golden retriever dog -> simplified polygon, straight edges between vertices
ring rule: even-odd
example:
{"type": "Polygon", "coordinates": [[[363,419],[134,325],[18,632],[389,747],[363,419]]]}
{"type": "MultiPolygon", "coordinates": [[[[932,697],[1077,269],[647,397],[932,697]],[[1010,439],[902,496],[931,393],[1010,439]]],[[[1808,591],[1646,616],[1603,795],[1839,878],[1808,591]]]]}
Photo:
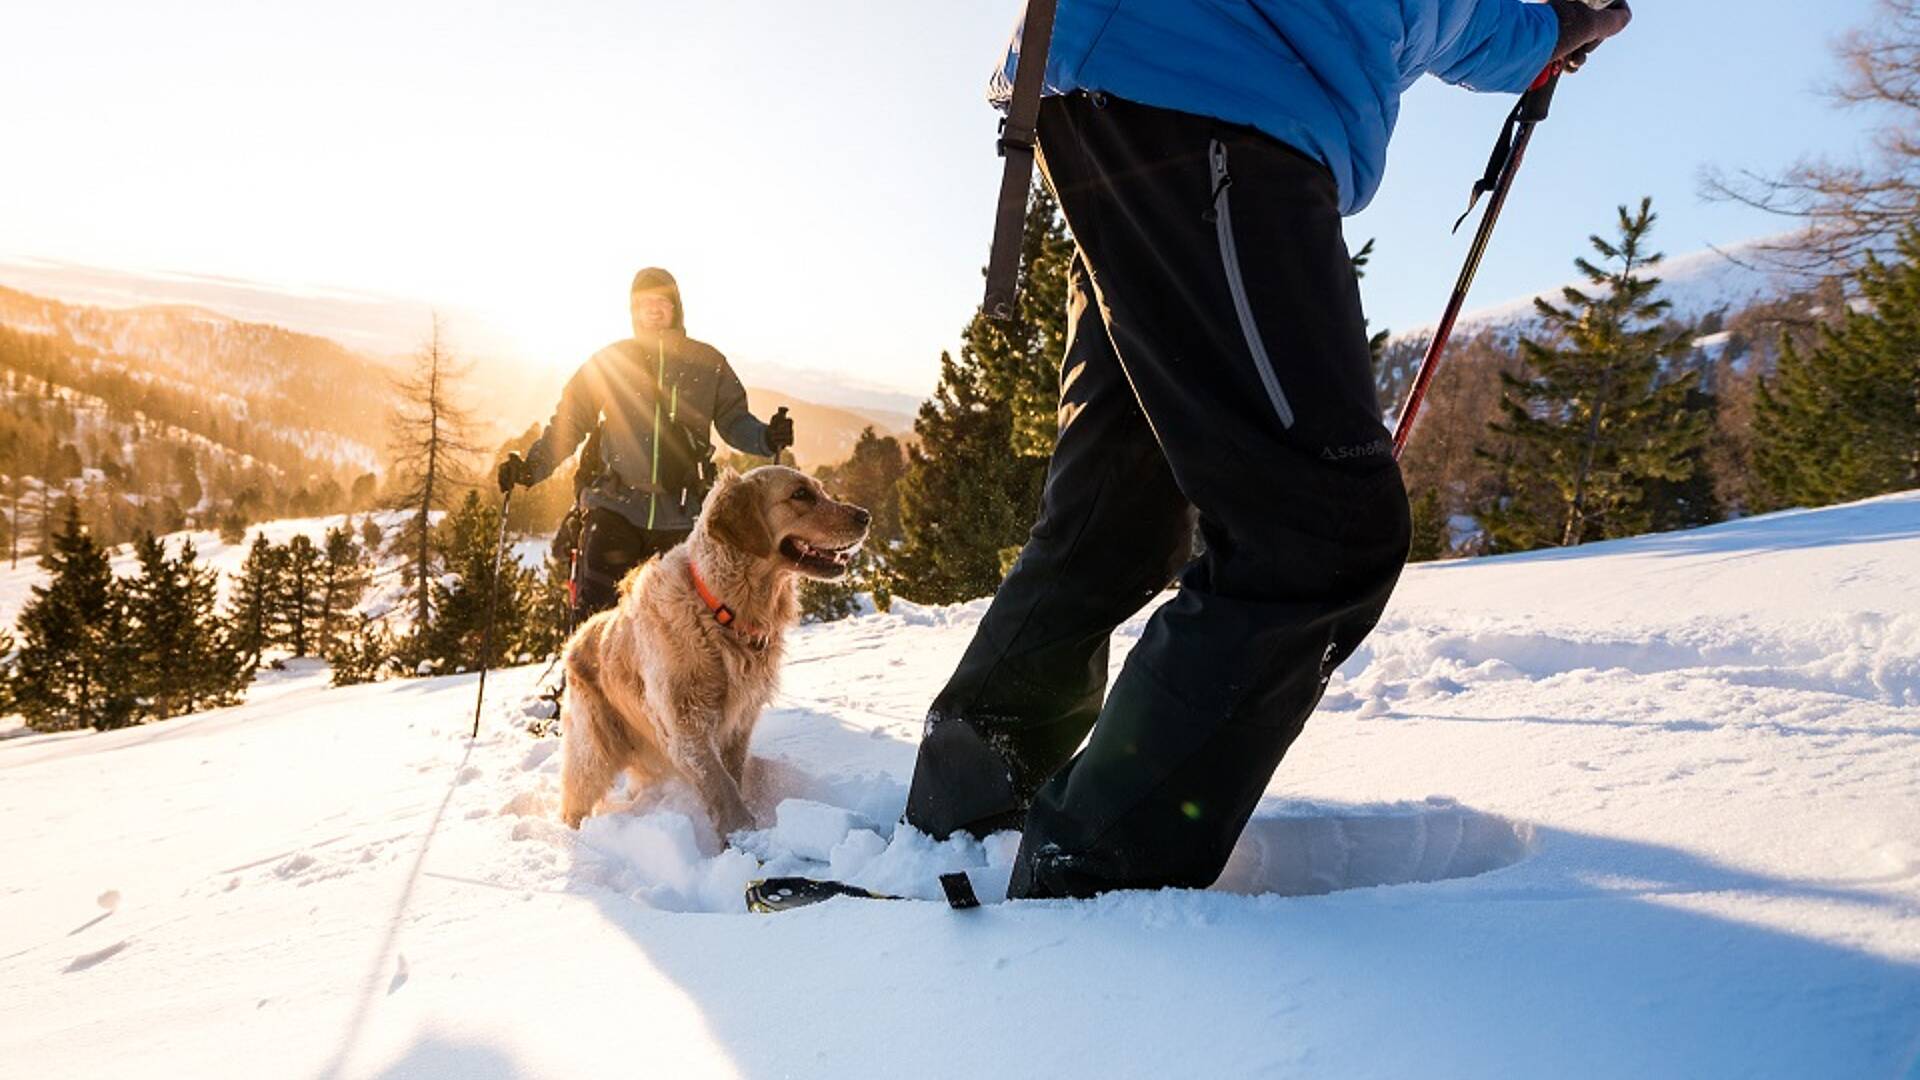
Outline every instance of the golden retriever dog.
{"type": "Polygon", "coordinates": [[[716,483],[688,540],[631,572],[621,583],[618,605],[585,621],[566,646],[567,691],[563,719],[562,817],[577,829],[624,769],[633,791],[676,774],[691,783],[723,838],[754,823],[741,791],[749,743],[758,716],[775,692],[785,632],[799,620],[798,579],[843,577],[868,531],[870,515],[866,509],[832,499],[817,481],[792,468],[770,464],[738,476],[728,469],[716,483]]]}

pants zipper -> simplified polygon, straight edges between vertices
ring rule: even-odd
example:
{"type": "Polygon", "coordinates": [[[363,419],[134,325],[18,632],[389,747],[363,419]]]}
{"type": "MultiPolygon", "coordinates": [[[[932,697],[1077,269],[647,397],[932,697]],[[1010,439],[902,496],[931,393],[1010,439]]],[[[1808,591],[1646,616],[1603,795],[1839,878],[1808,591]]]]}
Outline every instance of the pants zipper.
{"type": "Polygon", "coordinates": [[[1223,266],[1244,339],[1252,358],[1258,375],[1283,428],[1292,428],[1295,415],[1275,373],[1256,323],[1241,271],[1231,219],[1229,191],[1232,181],[1228,166],[1228,149],[1219,139],[1212,139],[1208,148],[1213,188],[1212,214],[1223,266]]]}

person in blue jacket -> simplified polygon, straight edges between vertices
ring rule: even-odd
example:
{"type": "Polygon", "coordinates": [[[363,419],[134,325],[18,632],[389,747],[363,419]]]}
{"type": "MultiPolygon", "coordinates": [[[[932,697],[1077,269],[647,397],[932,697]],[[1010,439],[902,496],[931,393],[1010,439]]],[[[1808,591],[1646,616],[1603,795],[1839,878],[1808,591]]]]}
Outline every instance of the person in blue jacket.
{"type": "MultiPolygon", "coordinates": [[[[1334,670],[1375,626],[1402,568],[1410,539],[1407,501],[1373,384],[1365,322],[1340,218],[1364,207],[1378,188],[1401,94],[1424,73],[1483,92],[1520,93],[1556,58],[1574,67],[1631,18],[1624,2],[1602,12],[1565,0],[1059,0],[1038,126],[1039,161],[1078,246],[1070,270],[1069,336],[1061,373],[1060,428],[1036,525],[952,677],[930,708],[905,820],[932,835],[1023,828],[1010,897],[1088,896],[1108,889],[1210,885],[1334,670]],[[1179,574],[1180,591],[1154,614],[1107,694],[1109,634],[1179,574]],[[1205,553],[1188,561],[1195,514],[1205,553]]],[[[1017,59],[1018,31],[992,87],[1003,104],[1017,59]]]]}

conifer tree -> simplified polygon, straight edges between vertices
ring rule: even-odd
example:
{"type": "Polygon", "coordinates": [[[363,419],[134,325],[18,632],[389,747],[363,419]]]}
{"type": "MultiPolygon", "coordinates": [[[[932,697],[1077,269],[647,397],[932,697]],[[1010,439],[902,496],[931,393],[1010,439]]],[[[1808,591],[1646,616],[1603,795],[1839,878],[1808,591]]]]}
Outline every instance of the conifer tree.
{"type": "Polygon", "coordinates": [[[280,624],[283,628],[282,643],[291,648],[295,657],[306,657],[317,651],[318,635],[324,620],[323,606],[325,594],[325,559],[320,549],[304,534],[294,534],[281,553],[280,593],[277,597],[280,624]]]}
{"type": "Polygon", "coordinates": [[[197,551],[190,538],[184,540],[175,558],[176,572],[182,582],[187,625],[192,627],[188,643],[178,651],[189,677],[185,682],[191,710],[237,704],[253,675],[253,666],[239,644],[233,625],[219,614],[219,572],[212,567],[199,565],[197,551]]]}
{"type": "Polygon", "coordinates": [[[511,559],[502,560],[498,584],[492,581],[499,512],[471,489],[457,509],[442,523],[435,537],[446,572],[432,582],[432,602],[438,618],[423,632],[416,627],[420,657],[440,671],[478,669],[491,589],[494,593],[495,621],[489,666],[499,666],[515,654],[526,635],[529,602],[536,586],[531,574],[511,559]]]}
{"type": "Polygon", "coordinates": [[[1757,509],[1825,505],[1911,487],[1920,482],[1920,229],[1910,229],[1900,237],[1893,259],[1870,257],[1854,276],[1860,301],[1837,326],[1827,328],[1812,349],[1802,349],[1785,340],[1776,373],[1760,382],[1754,406],[1752,449],[1757,509]]]}
{"type": "Polygon", "coordinates": [[[527,590],[525,595],[526,611],[519,638],[513,649],[514,654],[540,659],[553,657],[561,651],[572,628],[572,607],[567,568],[558,565],[550,558],[542,560],[540,569],[526,571],[527,590]]]}
{"type": "Polygon", "coordinates": [[[1447,525],[1438,490],[1430,486],[1409,502],[1412,529],[1409,552],[1407,562],[1425,562],[1442,558],[1448,551],[1447,525]]]}
{"type": "Polygon", "coordinates": [[[257,534],[234,587],[229,622],[234,641],[249,669],[258,668],[263,650],[277,643],[282,633],[280,618],[284,571],[284,549],[278,548],[262,532],[257,534]]]}
{"type": "Polygon", "coordinates": [[[1563,306],[1534,301],[1554,343],[1523,339],[1526,376],[1502,373],[1504,419],[1488,425],[1508,445],[1481,451],[1484,458],[1496,461],[1506,454],[1507,475],[1525,486],[1480,514],[1496,550],[1511,551],[1637,534],[1651,527],[1650,484],[1685,481],[1698,466],[1708,433],[1707,415],[1687,408],[1696,373],[1670,371],[1691,335],[1664,325],[1669,302],[1654,297],[1661,280],[1646,273],[1662,259],[1645,246],[1656,217],[1644,198],[1635,212],[1619,207],[1617,243],[1593,235],[1589,240],[1607,268],[1582,257],[1575,264],[1595,289],[1565,288],[1563,306]]]}
{"type": "Polygon", "coordinates": [[[351,630],[340,638],[326,656],[331,669],[331,685],[346,686],[375,681],[393,672],[396,664],[397,647],[391,636],[379,622],[364,615],[357,615],[351,630]]]}
{"type": "Polygon", "coordinates": [[[368,557],[356,539],[350,525],[328,529],[324,543],[320,601],[318,609],[320,617],[316,651],[326,656],[352,626],[352,614],[371,582],[368,557]]]}
{"type": "Polygon", "coordinates": [[[914,426],[918,439],[899,490],[902,539],[892,566],[899,593],[924,602],[953,602],[990,594],[996,589],[1037,516],[1047,461],[1058,432],[1058,379],[1067,331],[1066,293],[1073,246],[1054,202],[1043,187],[1036,187],[1029,201],[1021,264],[1019,309],[1015,319],[1001,324],[977,312],[965,331],[959,357],[941,356],[941,379],[932,400],[922,405],[914,426]]]}
{"type": "Polygon", "coordinates": [[[4,628],[0,628],[0,716],[14,714],[17,702],[17,676],[18,658],[15,647],[15,637],[4,628]]]}
{"type": "Polygon", "coordinates": [[[143,717],[159,719],[235,702],[247,679],[247,666],[216,611],[217,572],[199,565],[192,540],[184,540],[177,555],[168,557],[164,544],[148,532],[134,542],[140,573],[126,583],[128,643],[138,662],[130,675],[143,717]]]}
{"type": "Polygon", "coordinates": [[[880,611],[888,609],[893,585],[892,554],[901,537],[900,488],[910,460],[896,437],[881,437],[871,427],[864,429],[847,461],[818,470],[819,479],[838,497],[869,509],[872,516],[868,538],[849,573],[838,581],[803,581],[801,588],[802,615],[820,622],[846,617],[860,609],[859,594],[868,594],[880,611]]]}
{"type": "Polygon", "coordinates": [[[187,606],[186,583],[160,541],[151,533],[142,533],[133,544],[139,572],[124,584],[126,604],[128,644],[137,660],[131,675],[141,714],[144,718],[163,719],[187,711],[187,669],[176,649],[187,640],[193,631],[187,606]]]}
{"type": "Polygon", "coordinates": [[[81,523],[76,505],[69,503],[63,527],[41,560],[50,577],[48,584],[32,586],[32,598],[17,621],[22,641],[16,663],[17,708],[35,730],[104,729],[125,726],[135,721],[134,699],[129,680],[133,658],[126,639],[123,594],[114,580],[106,554],[81,523]]]}

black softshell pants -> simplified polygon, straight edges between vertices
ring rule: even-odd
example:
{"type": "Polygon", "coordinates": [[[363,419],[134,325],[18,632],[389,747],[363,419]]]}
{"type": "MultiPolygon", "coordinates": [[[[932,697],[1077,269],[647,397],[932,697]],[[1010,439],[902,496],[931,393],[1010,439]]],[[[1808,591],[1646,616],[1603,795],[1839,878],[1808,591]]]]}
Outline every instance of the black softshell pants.
{"type": "Polygon", "coordinates": [[[574,626],[578,626],[595,613],[612,607],[618,602],[618,586],[626,574],[649,559],[670,549],[688,536],[686,531],[644,530],[616,512],[600,507],[589,510],[575,553],[570,584],[574,626]]]}
{"type": "Polygon", "coordinates": [[[1277,766],[1320,698],[1329,675],[1376,624],[1403,564],[1410,536],[1406,498],[1375,397],[1357,285],[1341,230],[1335,183],[1323,166],[1248,128],[1095,95],[1078,94],[1045,102],[1039,128],[1043,170],[1079,245],[1071,279],[1069,339],[1061,373],[1060,429],[1036,525],[947,686],[932,705],[908,801],[907,822],[937,836],[1025,824],[1010,891],[1014,897],[1084,896],[1115,888],[1206,887],[1216,878],[1277,766]],[[1106,698],[1109,632],[1158,594],[1177,571],[1180,591],[1153,615],[1106,698]],[[1187,561],[1196,510],[1205,553],[1187,561]]]}

